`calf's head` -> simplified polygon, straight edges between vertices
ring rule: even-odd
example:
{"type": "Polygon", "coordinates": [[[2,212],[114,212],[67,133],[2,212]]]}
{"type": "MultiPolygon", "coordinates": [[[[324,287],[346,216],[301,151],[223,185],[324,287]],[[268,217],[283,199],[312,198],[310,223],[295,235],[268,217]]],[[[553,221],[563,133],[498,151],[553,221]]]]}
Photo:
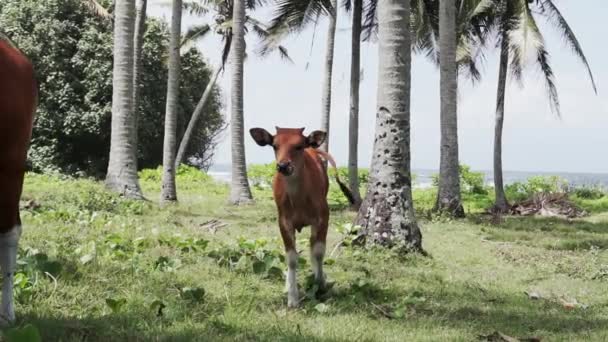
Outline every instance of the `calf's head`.
{"type": "Polygon", "coordinates": [[[324,141],[326,137],[326,133],[322,131],[314,131],[307,136],[303,135],[304,128],[282,128],[276,127],[276,133],[274,136],[264,129],[260,128],[252,128],[249,132],[257,144],[261,146],[272,146],[275,152],[277,171],[285,176],[295,175],[303,163],[305,150],[307,148],[318,148],[324,141]]]}

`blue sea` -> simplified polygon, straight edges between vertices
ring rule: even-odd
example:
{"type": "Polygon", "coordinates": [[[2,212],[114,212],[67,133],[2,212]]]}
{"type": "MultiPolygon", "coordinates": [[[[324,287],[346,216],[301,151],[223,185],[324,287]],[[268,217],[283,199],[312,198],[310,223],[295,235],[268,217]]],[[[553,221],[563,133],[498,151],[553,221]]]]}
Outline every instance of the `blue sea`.
{"type": "MultiPolygon", "coordinates": [[[[578,173],[556,172],[535,172],[513,171],[505,171],[503,175],[505,184],[510,184],[516,182],[524,182],[529,178],[535,176],[558,176],[564,179],[572,186],[599,186],[604,188],[608,188],[608,174],[596,173],[578,173]]],[[[421,188],[430,187],[432,183],[432,175],[438,173],[438,170],[422,169],[413,169],[412,172],[416,174],[414,188],[421,188]]],[[[230,165],[224,164],[219,164],[211,167],[208,173],[217,180],[229,182],[231,176],[230,165]]],[[[487,171],[472,170],[484,173],[486,184],[493,185],[493,171],[487,171]]]]}

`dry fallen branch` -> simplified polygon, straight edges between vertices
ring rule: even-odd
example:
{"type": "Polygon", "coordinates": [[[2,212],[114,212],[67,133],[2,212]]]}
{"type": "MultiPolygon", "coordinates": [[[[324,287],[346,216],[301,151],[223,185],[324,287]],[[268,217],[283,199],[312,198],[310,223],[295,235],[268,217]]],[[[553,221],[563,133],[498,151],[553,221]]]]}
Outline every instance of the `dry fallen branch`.
{"type": "MultiPolygon", "coordinates": [[[[569,200],[567,193],[539,193],[526,200],[516,203],[510,207],[507,213],[512,215],[527,216],[560,217],[571,219],[586,216],[587,212],[579,208],[576,204],[569,200]]],[[[499,217],[500,216],[490,210],[489,214],[491,214],[499,217]]]]}
{"type": "Polygon", "coordinates": [[[229,224],[221,222],[217,219],[212,219],[199,224],[200,229],[207,229],[213,234],[215,234],[218,230],[227,226],[229,224]]]}

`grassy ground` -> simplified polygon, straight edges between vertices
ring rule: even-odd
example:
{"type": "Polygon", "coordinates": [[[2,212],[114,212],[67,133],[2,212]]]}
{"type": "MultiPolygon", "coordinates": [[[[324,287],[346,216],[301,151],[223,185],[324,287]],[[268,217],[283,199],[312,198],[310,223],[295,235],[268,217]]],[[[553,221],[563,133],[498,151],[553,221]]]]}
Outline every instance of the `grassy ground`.
{"type": "MultiPolygon", "coordinates": [[[[326,272],[335,286],[322,303],[308,295],[299,310],[286,312],[281,248],[270,192],[255,188],[256,204],[239,208],[226,205],[227,187],[187,171],[178,177],[180,204],[160,209],[155,204],[158,197],[158,172],[147,171],[142,174],[142,186],[152,204],[116,199],[97,182],[66,180],[48,176],[28,175],[25,186],[23,219],[24,227],[16,286],[18,323],[11,333],[19,333],[29,323],[37,328],[45,341],[445,341],[470,341],[497,331],[516,337],[539,337],[546,341],[608,340],[608,214],[598,202],[587,203],[590,208],[597,204],[592,216],[579,220],[507,218],[500,226],[491,225],[483,216],[472,214],[463,222],[421,221],[424,247],[431,256],[397,256],[388,251],[341,248],[327,259],[326,272]],[[207,222],[217,219],[226,226],[214,228],[207,222]]],[[[353,219],[353,213],[341,210],[332,211],[329,251],[342,237],[338,230],[353,219]]],[[[309,270],[306,229],[297,242],[303,254],[298,278],[304,294],[309,270]]],[[[433,194],[416,193],[421,206],[433,194]]],[[[466,203],[474,211],[478,201],[471,199],[466,203]]]]}

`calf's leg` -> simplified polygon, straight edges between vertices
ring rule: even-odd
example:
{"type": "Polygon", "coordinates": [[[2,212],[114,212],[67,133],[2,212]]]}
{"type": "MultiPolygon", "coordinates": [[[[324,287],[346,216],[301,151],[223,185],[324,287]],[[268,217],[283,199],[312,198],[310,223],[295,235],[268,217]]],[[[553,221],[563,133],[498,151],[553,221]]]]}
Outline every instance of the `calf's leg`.
{"type": "Polygon", "coordinates": [[[324,289],[325,285],[325,276],[323,270],[323,261],[325,253],[326,247],[327,223],[321,223],[321,224],[313,226],[311,231],[310,248],[310,254],[312,270],[314,278],[320,289],[324,289]]]}
{"type": "Polygon", "coordinates": [[[0,325],[4,325],[11,323],[15,320],[15,316],[13,298],[13,277],[15,270],[18,245],[21,233],[21,227],[17,225],[8,232],[0,234],[0,267],[3,275],[2,286],[2,302],[0,310],[0,325]]]}
{"type": "Polygon", "coordinates": [[[299,303],[299,296],[298,292],[296,271],[297,267],[298,255],[295,248],[295,231],[292,225],[286,220],[280,218],[280,226],[281,234],[284,244],[286,255],[286,261],[288,269],[286,280],[286,287],[288,295],[288,307],[293,308],[297,307],[299,303]]]}

